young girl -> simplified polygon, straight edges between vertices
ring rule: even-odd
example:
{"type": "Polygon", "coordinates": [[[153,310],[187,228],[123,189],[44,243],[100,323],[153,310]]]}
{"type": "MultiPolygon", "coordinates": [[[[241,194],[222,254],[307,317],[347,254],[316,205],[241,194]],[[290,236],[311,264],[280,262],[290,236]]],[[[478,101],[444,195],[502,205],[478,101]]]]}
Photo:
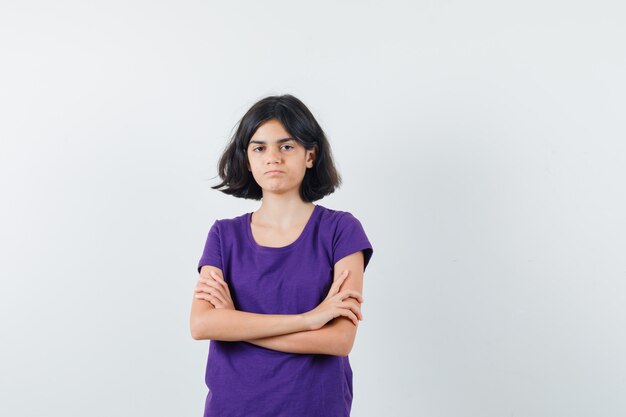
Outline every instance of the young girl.
{"type": "Polygon", "coordinates": [[[197,340],[211,340],[204,380],[209,390],[205,404],[204,417],[314,417],[341,417],[350,415],[353,394],[352,373],[348,357],[355,339],[358,322],[364,318],[361,313],[363,273],[374,251],[360,222],[349,212],[330,209],[313,202],[333,193],[342,181],[334,165],[330,147],[323,131],[307,107],[293,95],[268,96],[252,106],[240,121],[237,130],[219,161],[219,174],[223,182],[213,188],[240,198],[262,200],[258,210],[232,218],[216,220],[210,229],[198,266],[199,277],[193,298],[190,323],[192,337],[197,340]]]}

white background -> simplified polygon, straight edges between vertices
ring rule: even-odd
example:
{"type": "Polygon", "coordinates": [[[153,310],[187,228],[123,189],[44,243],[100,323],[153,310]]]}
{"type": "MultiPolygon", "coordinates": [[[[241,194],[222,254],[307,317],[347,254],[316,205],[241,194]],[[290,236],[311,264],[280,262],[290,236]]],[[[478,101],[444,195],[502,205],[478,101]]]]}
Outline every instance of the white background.
{"type": "Polygon", "coordinates": [[[209,227],[216,218],[229,218],[256,209],[260,203],[232,198],[208,187],[217,184],[216,162],[237,121],[252,103],[267,95],[292,93],[308,105],[326,132],[345,183],[338,192],[316,203],[351,212],[361,220],[375,250],[365,275],[363,320],[350,358],[354,373],[353,416],[503,417],[618,416],[626,415],[626,247],[625,8],[620,1],[315,1],[229,1],[1,1],[0,6],[0,314],[0,414],[4,416],[200,416],[205,402],[204,372],[208,343],[190,337],[189,316],[197,265],[209,227]]]}

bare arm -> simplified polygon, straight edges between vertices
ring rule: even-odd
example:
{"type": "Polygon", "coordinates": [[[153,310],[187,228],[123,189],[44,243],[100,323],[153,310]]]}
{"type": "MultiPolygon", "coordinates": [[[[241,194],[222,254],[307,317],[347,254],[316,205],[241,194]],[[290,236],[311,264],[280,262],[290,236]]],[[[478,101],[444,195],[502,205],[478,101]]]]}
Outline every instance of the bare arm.
{"type": "MultiPolygon", "coordinates": [[[[357,327],[349,318],[341,316],[334,319],[320,329],[316,330],[303,331],[282,335],[244,341],[270,349],[292,353],[315,354],[326,354],[340,356],[347,356],[352,349],[356,336],[357,327]]],[[[347,256],[336,262],[334,269],[335,279],[345,269],[350,270],[350,274],[339,290],[353,289],[361,293],[363,285],[364,261],[363,252],[359,251],[347,256]]],[[[349,298],[345,301],[360,304],[355,298],[349,298]]]]}
{"type": "MultiPolygon", "coordinates": [[[[207,339],[229,341],[239,341],[247,339],[255,339],[309,330],[308,324],[304,316],[300,314],[287,315],[277,314],[259,314],[227,309],[216,309],[211,303],[201,299],[197,299],[194,294],[192,305],[190,321],[191,335],[196,340],[203,340],[207,339]]],[[[208,276],[209,270],[213,270],[223,277],[221,269],[210,265],[204,265],[201,270],[201,276],[208,276]]]]}
{"type": "Polygon", "coordinates": [[[357,328],[348,318],[341,317],[334,319],[322,328],[317,330],[304,331],[282,335],[250,340],[245,340],[247,342],[270,349],[289,353],[312,354],[323,354],[339,356],[347,356],[349,352],[347,344],[344,338],[348,327],[357,328]]]}

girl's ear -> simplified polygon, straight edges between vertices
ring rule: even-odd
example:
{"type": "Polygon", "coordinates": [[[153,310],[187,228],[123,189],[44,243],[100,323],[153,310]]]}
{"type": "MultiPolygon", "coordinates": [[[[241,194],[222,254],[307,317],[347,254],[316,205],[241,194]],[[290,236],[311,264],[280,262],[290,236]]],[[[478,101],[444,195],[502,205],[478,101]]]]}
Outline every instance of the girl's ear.
{"type": "Polygon", "coordinates": [[[316,158],[317,147],[316,145],[313,149],[309,150],[307,150],[307,157],[306,164],[307,168],[311,168],[316,158]]]}

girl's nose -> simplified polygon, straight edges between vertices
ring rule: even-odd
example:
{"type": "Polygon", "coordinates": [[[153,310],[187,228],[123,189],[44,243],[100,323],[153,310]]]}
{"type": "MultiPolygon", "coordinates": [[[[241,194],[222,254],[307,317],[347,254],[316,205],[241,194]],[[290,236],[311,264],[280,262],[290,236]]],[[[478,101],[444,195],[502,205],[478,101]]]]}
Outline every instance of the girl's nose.
{"type": "Polygon", "coordinates": [[[268,147],[268,152],[266,153],[267,157],[267,162],[269,163],[273,163],[279,161],[280,161],[281,156],[280,154],[280,150],[275,149],[270,147],[269,149],[268,147]]]}

